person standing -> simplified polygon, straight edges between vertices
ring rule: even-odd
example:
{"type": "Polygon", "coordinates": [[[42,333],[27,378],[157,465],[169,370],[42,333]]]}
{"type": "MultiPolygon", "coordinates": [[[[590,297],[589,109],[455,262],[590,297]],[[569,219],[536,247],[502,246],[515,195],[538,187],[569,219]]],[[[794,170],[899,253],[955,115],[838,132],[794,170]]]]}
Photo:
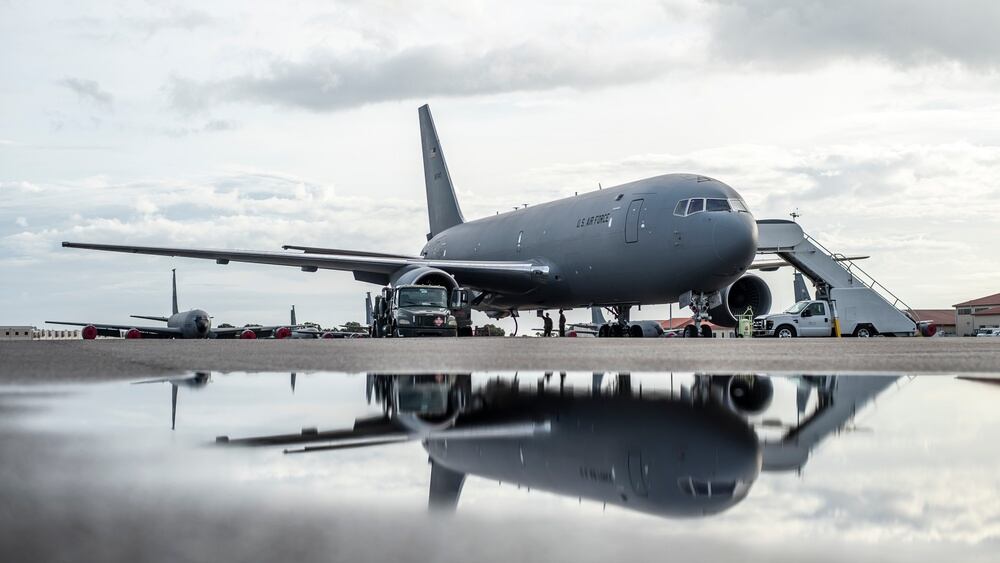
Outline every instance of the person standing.
{"type": "Polygon", "coordinates": [[[544,316],[544,328],[543,337],[552,337],[553,322],[548,312],[546,312],[544,316]]]}
{"type": "Polygon", "coordinates": [[[564,312],[561,308],[559,311],[559,330],[558,328],[559,337],[566,337],[566,320],[564,312]]]}

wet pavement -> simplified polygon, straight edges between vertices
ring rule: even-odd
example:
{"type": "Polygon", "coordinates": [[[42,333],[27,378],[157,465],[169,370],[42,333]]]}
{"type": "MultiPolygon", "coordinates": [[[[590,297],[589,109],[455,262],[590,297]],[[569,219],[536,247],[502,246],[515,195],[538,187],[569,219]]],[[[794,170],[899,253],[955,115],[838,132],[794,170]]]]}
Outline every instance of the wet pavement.
{"type": "Polygon", "coordinates": [[[10,384],[0,387],[0,555],[3,561],[333,561],[602,560],[645,559],[782,561],[786,560],[993,561],[1000,547],[1000,455],[995,436],[1000,425],[1000,384],[945,375],[917,376],[908,373],[779,375],[675,372],[480,372],[464,373],[202,373],[90,383],[10,384]]]}
{"type": "Polygon", "coordinates": [[[120,379],[175,374],[199,370],[222,371],[340,371],[344,372],[437,370],[472,371],[496,369],[521,370],[742,371],[831,372],[1000,373],[1000,338],[742,339],[665,339],[487,338],[421,339],[291,340],[128,340],[0,342],[0,383],[70,380],[120,379]]]}

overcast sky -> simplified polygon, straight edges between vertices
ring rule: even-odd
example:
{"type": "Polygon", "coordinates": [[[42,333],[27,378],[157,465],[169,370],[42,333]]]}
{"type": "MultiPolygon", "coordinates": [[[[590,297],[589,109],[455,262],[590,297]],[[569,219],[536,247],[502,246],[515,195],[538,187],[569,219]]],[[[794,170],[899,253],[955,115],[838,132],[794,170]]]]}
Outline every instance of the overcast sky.
{"type": "MultiPolygon", "coordinates": [[[[178,267],[181,307],[204,307],[220,322],[280,322],[294,302],[300,318],[330,325],[363,318],[363,292],[374,288],[340,272],[301,273],[298,269],[75,251],[58,247],[61,240],[262,249],[298,244],[417,253],[427,231],[416,107],[430,102],[466,218],[667,172],[698,172],[726,182],[743,195],[758,218],[783,218],[798,208],[805,230],[836,252],[871,254],[864,267],[914,308],[942,307],[1000,290],[1000,39],[1000,4],[992,0],[957,0],[949,3],[896,0],[703,1],[522,3],[448,2],[345,1],[250,3],[32,2],[6,0],[0,11],[0,324],[40,324],[47,318],[123,323],[129,313],[160,314],[169,309],[169,269],[178,267]]],[[[790,271],[768,274],[779,307],[791,302],[790,271]]],[[[666,317],[666,307],[646,308],[640,317],[666,317]]]]}

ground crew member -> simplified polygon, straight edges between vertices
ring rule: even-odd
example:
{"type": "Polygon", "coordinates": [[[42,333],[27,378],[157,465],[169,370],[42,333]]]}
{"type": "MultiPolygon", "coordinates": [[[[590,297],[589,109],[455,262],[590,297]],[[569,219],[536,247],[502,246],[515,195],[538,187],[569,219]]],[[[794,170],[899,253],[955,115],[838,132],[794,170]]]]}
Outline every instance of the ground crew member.
{"type": "Polygon", "coordinates": [[[566,319],[564,313],[562,309],[559,309],[559,337],[566,337],[566,319]]]}
{"type": "Polygon", "coordinates": [[[552,337],[553,322],[548,312],[546,312],[543,319],[544,321],[544,328],[543,337],[552,337]]]}

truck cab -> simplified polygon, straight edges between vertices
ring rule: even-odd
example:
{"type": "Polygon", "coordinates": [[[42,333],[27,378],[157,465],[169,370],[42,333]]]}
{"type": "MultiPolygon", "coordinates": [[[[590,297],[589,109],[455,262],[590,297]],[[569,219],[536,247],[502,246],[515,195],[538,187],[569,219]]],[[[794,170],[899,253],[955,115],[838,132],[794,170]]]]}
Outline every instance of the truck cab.
{"type": "Polygon", "coordinates": [[[457,289],[451,291],[443,286],[429,285],[404,285],[393,287],[385,287],[380,295],[376,298],[374,308],[373,336],[409,337],[420,336],[458,336],[459,324],[451,305],[458,302],[460,307],[467,306],[468,296],[465,290],[457,289]]]}
{"type": "Polygon", "coordinates": [[[797,302],[783,312],[774,314],[758,316],[754,319],[753,328],[753,337],[772,337],[786,338],[799,336],[804,337],[824,337],[833,336],[833,317],[830,303],[824,300],[807,300],[797,302]]]}

